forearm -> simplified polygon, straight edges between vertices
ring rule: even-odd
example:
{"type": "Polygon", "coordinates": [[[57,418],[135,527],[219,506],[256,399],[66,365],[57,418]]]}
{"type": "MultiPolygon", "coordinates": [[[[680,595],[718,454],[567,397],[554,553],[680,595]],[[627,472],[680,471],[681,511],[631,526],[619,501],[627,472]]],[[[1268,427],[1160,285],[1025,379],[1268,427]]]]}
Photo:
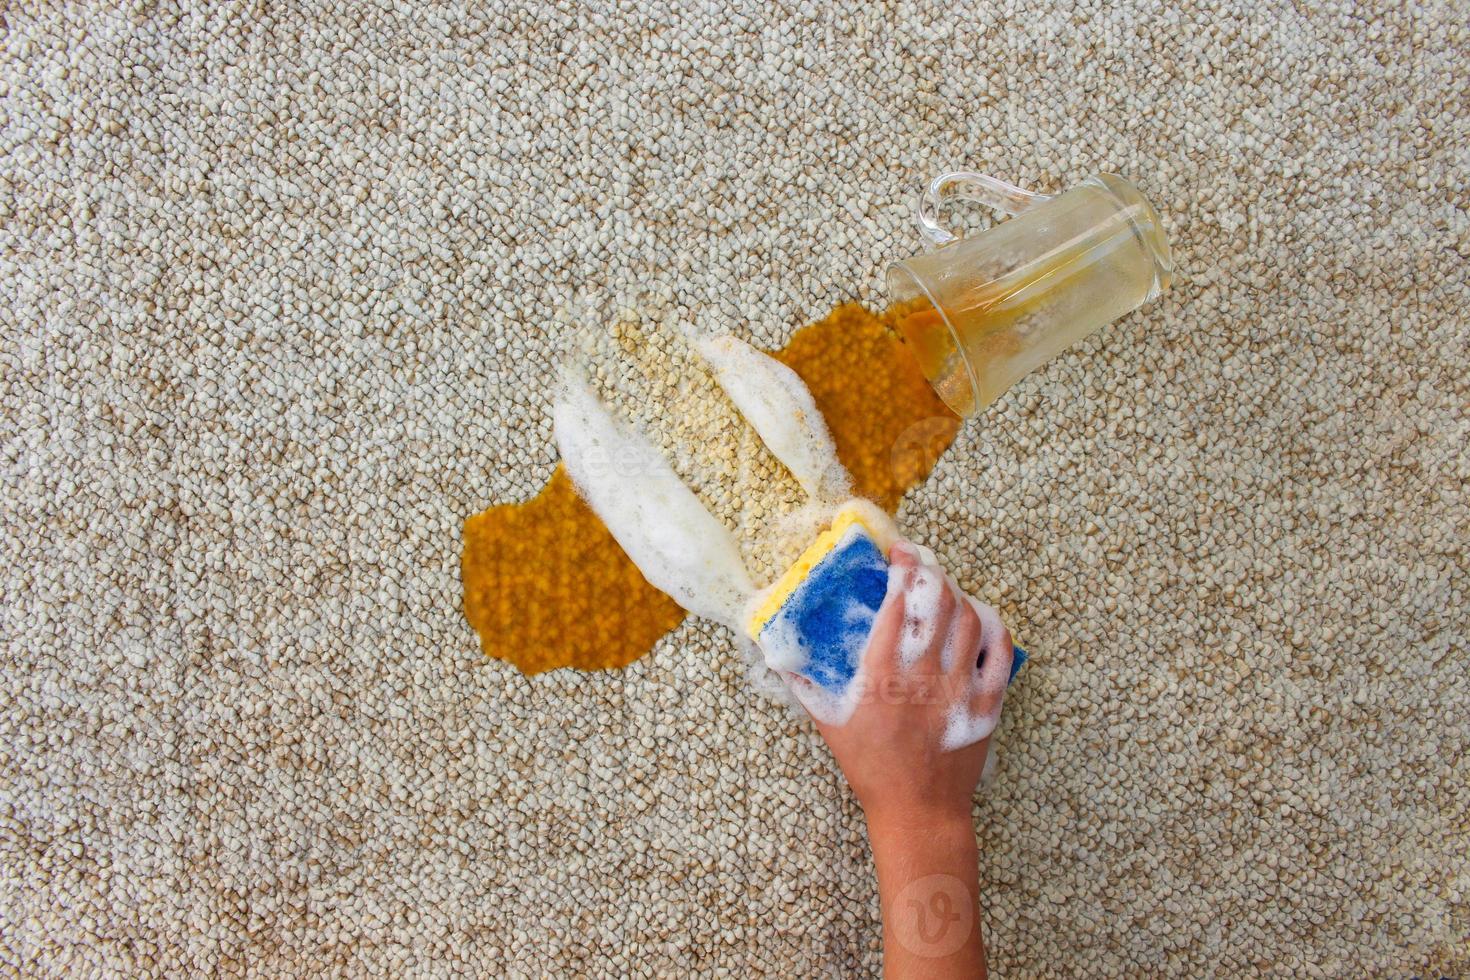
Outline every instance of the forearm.
{"type": "Polygon", "coordinates": [[[944,814],[906,813],[869,814],[869,832],[877,868],[884,933],[884,967],[887,980],[913,978],[973,978],[987,975],[979,918],[978,852],[969,810],[944,814]]]}

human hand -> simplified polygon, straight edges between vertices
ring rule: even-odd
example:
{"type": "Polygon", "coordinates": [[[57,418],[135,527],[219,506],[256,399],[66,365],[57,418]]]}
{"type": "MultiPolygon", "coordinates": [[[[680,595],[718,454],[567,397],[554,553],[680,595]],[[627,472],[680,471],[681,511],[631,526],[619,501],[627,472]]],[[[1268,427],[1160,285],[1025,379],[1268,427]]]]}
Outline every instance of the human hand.
{"type": "MultiPolygon", "coordinates": [[[[964,595],[939,566],[906,541],[891,547],[888,593],[875,619],[860,671],[855,679],[857,705],[844,725],[817,724],[870,821],[905,823],[962,816],[968,824],[971,797],[984,768],[989,738],[1000,711],[1013,655],[1011,637],[993,610],[964,595]]],[[[787,675],[799,698],[811,683],[798,676],[787,675]]]]}

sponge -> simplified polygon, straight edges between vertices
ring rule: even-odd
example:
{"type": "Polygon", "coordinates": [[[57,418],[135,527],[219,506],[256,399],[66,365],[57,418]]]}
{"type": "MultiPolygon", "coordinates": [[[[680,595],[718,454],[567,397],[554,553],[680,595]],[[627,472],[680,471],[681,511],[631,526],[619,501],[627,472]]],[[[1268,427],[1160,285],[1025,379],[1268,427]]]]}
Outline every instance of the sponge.
{"type": "MultiPolygon", "coordinates": [[[[759,643],[771,668],[798,673],[835,695],[842,695],[858,670],[875,617],[887,594],[888,563],[880,543],[893,536],[859,507],[840,508],[831,523],[756,604],[747,621],[746,632],[759,643]]],[[[1026,653],[1017,646],[1011,668],[1010,680],[1026,660],[1026,653]]]]}
{"type": "Polygon", "coordinates": [[[840,694],[856,674],[875,616],[887,593],[888,562],[874,539],[874,531],[856,512],[844,509],[773,586],[748,621],[747,632],[758,641],[773,668],[797,672],[835,694],[840,694]]]}

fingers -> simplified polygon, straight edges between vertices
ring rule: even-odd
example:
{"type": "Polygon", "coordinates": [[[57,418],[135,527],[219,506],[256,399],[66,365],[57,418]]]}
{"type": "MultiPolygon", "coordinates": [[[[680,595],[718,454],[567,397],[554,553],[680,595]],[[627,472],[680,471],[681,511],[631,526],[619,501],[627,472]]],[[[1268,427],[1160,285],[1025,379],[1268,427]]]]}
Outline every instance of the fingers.
{"type": "Polygon", "coordinates": [[[898,668],[900,636],[904,626],[906,611],[906,593],[913,573],[917,567],[916,556],[902,541],[890,548],[890,563],[887,590],[883,603],[874,619],[863,660],[864,669],[874,678],[885,676],[898,668]]]}
{"type": "Polygon", "coordinates": [[[889,551],[888,558],[891,567],[899,567],[912,571],[920,562],[920,555],[915,545],[903,540],[899,540],[893,544],[889,551]]]}
{"type": "Polygon", "coordinates": [[[907,542],[899,542],[891,548],[890,583],[892,587],[892,568],[900,568],[904,574],[903,607],[904,615],[898,637],[898,666],[905,670],[913,669],[942,642],[949,612],[953,607],[946,608],[946,601],[951,601],[942,570],[924,561],[922,550],[907,542]]]}
{"type": "Polygon", "coordinates": [[[965,596],[952,581],[951,586],[957,598],[956,607],[942,657],[942,670],[952,681],[967,684],[978,660],[982,633],[981,620],[970,599],[965,596]]]}
{"type": "Polygon", "coordinates": [[[1010,632],[999,620],[998,614],[989,607],[982,607],[982,635],[979,667],[983,683],[997,683],[1002,689],[1008,683],[1014,648],[1010,632]],[[986,623],[984,619],[992,619],[994,623],[986,623]]]}
{"type": "Polygon", "coordinates": [[[1009,633],[1000,622],[994,610],[970,599],[981,623],[980,667],[971,669],[971,692],[965,703],[965,715],[951,719],[948,737],[953,746],[972,744],[988,738],[999,721],[1008,679],[1013,651],[1009,633]]]}
{"type": "Polygon", "coordinates": [[[961,703],[983,696],[986,705],[998,704],[1009,678],[1012,655],[1011,638],[995,610],[966,595],[932,559],[932,552],[901,540],[891,547],[888,592],[875,619],[864,663],[873,678],[898,670],[942,675],[961,703]]]}
{"type": "Polygon", "coordinates": [[[953,633],[958,603],[956,593],[946,574],[936,564],[925,567],[925,574],[932,577],[932,630],[929,643],[921,656],[920,663],[926,673],[940,674],[944,672],[944,651],[953,633]]]}
{"type": "Polygon", "coordinates": [[[972,600],[981,623],[980,662],[977,673],[971,709],[976,715],[998,714],[1009,679],[1014,650],[1011,635],[993,608],[972,600]]]}

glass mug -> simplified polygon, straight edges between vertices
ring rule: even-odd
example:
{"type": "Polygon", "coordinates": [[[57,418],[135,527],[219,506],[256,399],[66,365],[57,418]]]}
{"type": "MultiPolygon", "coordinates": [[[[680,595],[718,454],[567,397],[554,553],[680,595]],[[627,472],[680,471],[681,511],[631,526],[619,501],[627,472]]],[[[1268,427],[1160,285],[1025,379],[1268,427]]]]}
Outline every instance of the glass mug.
{"type": "Polygon", "coordinates": [[[1067,347],[1159,295],[1170,282],[1173,261],[1157,213],[1135,186],[1120,177],[1101,173],[1056,196],[1039,195],[992,177],[965,170],[936,176],[921,196],[916,213],[920,232],[936,250],[893,264],[886,275],[897,323],[938,395],[962,418],[979,412],[1019,379],[1067,347]],[[937,211],[950,199],[981,202],[1012,217],[981,233],[961,240],[938,223],[937,211]]]}

